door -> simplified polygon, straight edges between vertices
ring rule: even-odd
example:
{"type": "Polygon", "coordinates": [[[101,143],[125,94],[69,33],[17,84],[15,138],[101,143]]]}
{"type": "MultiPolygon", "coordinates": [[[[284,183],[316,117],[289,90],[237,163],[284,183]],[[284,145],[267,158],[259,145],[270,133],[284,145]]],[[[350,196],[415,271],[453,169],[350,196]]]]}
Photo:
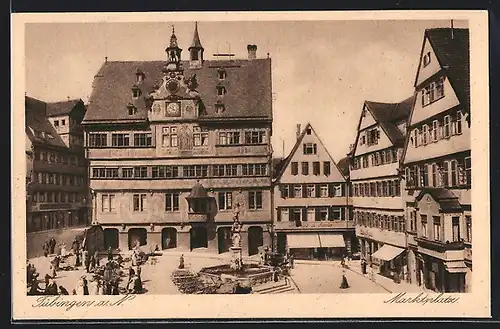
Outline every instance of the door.
{"type": "Polygon", "coordinates": [[[198,248],[207,248],[208,244],[207,228],[203,227],[192,227],[190,231],[190,244],[191,250],[198,248]]]}
{"type": "Polygon", "coordinates": [[[176,248],[177,246],[177,230],[174,228],[164,228],[162,231],[162,249],[169,249],[176,248]]]}
{"type": "Polygon", "coordinates": [[[250,256],[253,255],[258,254],[258,248],[262,246],[263,246],[263,229],[257,226],[253,226],[248,228],[248,237],[249,249],[248,251],[250,256]]]}
{"type": "Polygon", "coordinates": [[[231,233],[231,228],[229,227],[220,227],[217,232],[218,238],[218,252],[221,253],[227,252],[229,251],[232,244],[231,233]]]}
{"type": "Polygon", "coordinates": [[[104,230],[104,246],[106,250],[110,247],[113,249],[117,249],[119,246],[119,234],[118,229],[111,228],[107,228],[105,229],[104,230]]]}
{"type": "Polygon", "coordinates": [[[144,228],[133,228],[129,230],[128,235],[128,239],[129,249],[133,249],[135,247],[142,246],[147,244],[147,230],[144,228]]]}

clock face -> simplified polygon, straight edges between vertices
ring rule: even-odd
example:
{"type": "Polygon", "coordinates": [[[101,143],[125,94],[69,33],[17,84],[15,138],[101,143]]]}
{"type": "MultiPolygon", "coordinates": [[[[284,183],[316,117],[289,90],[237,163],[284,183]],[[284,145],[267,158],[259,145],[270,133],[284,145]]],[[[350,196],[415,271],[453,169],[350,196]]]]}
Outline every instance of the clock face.
{"type": "Polygon", "coordinates": [[[179,103],[169,103],[167,106],[167,115],[170,116],[179,116],[180,114],[180,108],[179,103]]]}
{"type": "Polygon", "coordinates": [[[176,79],[169,79],[166,83],[166,88],[170,93],[175,94],[180,90],[180,85],[178,80],[176,79]]]}

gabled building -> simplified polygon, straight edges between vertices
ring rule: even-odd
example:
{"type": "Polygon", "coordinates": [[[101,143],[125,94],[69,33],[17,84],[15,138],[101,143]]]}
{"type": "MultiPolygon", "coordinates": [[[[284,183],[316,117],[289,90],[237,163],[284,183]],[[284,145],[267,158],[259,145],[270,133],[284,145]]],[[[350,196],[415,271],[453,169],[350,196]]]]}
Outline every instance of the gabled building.
{"type": "Polygon", "coordinates": [[[288,157],[283,159],[273,180],[274,190],[274,205],[275,217],[274,228],[276,235],[277,251],[283,253],[288,251],[298,259],[332,259],[351,252],[351,245],[354,238],[354,226],[348,210],[348,187],[345,176],[330,155],[311,125],[307,124],[302,132],[298,124],[297,131],[297,140],[288,157]]]}
{"type": "Polygon", "coordinates": [[[350,181],[352,190],[351,203],[356,223],[356,235],[359,240],[362,256],[381,274],[392,277],[396,274],[400,276],[403,272],[406,261],[406,233],[404,211],[404,204],[401,192],[401,181],[399,173],[399,161],[402,155],[406,132],[406,125],[413,101],[413,96],[399,103],[384,103],[365,101],[360,115],[355,143],[351,153],[350,181]]]}
{"type": "Polygon", "coordinates": [[[126,249],[139,245],[153,244],[162,249],[173,248],[193,249],[206,248],[211,251],[226,252],[231,244],[230,231],[235,211],[239,211],[239,220],[244,224],[241,232],[243,253],[256,254],[260,245],[271,245],[271,157],[272,111],[271,58],[257,58],[255,45],[248,45],[248,58],[206,60],[197,24],[187,60],[183,59],[179,40],[173,31],[166,49],[166,60],[150,61],[106,61],[95,76],[92,93],[84,121],[86,146],[90,163],[91,178],[90,185],[94,192],[94,220],[103,227],[106,247],[126,249]]]}
{"type": "MultiPolygon", "coordinates": [[[[27,249],[28,257],[35,257],[43,254],[42,245],[48,238],[55,237],[58,243],[64,242],[70,244],[75,235],[81,234],[81,230],[89,224],[89,205],[87,171],[85,156],[83,148],[73,147],[66,144],[59,132],[51,122],[50,116],[52,103],[48,103],[29,97],[25,97],[26,152],[27,160],[26,184],[27,190],[27,249]]],[[[83,117],[85,110],[84,105],[74,109],[75,117],[83,117]]],[[[72,125],[78,129],[80,122],[76,121],[72,125]]],[[[68,117],[66,123],[71,124],[68,117]]],[[[67,113],[72,111],[66,108],[67,113]]]]}
{"type": "Polygon", "coordinates": [[[410,248],[408,260],[412,282],[437,291],[456,292],[467,291],[471,277],[472,264],[471,180],[469,66],[469,29],[438,28],[425,31],[415,83],[415,102],[408,124],[409,137],[406,142],[402,164],[406,178],[405,185],[405,197],[408,222],[408,243],[410,248]]]}

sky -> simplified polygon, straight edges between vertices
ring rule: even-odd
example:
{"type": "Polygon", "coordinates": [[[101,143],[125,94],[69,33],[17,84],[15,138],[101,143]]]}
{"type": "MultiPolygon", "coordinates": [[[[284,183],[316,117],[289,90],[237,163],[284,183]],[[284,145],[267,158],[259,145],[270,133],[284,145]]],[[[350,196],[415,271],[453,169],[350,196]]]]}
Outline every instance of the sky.
{"type": "MultiPolygon", "coordinates": [[[[233,52],[236,58],[247,58],[247,44],[258,45],[257,57],[267,57],[268,52],[272,62],[273,106],[273,134],[272,141],[275,157],[286,156],[294,144],[297,124],[311,124],[336,162],[345,156],[355,139],[357,126],[364,101],[391,102],[401,101],[412,95],[425,28],[450,27],[450,20],[433,21],[429,20],[337,21],[243,21],[198,22],[200,38],[205,51],[205,59],[213,59],[213,53],[233,52]]],[[[93,79],[107,55],[109,61],[142,60],[162,60],[166,58],[164,50],[167,45],[174,25],[179,44],[183,50],[182,59],[189,59],[187,49],[191,44],[195,22],[162,22],[104,23],[27,23],[25,41],[26,95],[49,102],[64,100],[68,98],[81,98],[86,102],[91,92],[93,79]]],[[[467,27],[467,21],[454,21],[455,28],[467,27]]]]}

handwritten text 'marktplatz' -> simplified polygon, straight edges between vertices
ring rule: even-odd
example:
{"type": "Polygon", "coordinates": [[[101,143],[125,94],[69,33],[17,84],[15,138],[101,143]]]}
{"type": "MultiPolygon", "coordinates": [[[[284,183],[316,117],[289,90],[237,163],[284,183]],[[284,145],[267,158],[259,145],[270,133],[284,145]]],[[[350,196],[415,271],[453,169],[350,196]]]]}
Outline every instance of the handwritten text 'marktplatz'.
{"type": "Polygon", "coordinates": [[[415,296],[408,296],[406,292],[402,292],[393,297],[389,299],[384,301],[384,303],[396,303],[415,304],[419,304],[424,305],[428,303],[433,304],[451,304],[459,302],[459,297],[453,297],[450,295],[446,295],[442,293],[431,295],[424,293],[420,293],[415,296]]]}
{"type": "Polygon", "coordinates": [[[45,296],[37,298],[36,303],[33,304],[32,307],[37,308],[42,308],[46,307],[55,308],[62,308],[68,311],[74,307],[78,308],[85,307],[116,307],[122,305],[126,302],[133,300],[135,297],[135,295],[125,295],[121,298],[117,300],[71,300],[70,297],[65,297],[61,295],[56,296],[45,296]]]}

